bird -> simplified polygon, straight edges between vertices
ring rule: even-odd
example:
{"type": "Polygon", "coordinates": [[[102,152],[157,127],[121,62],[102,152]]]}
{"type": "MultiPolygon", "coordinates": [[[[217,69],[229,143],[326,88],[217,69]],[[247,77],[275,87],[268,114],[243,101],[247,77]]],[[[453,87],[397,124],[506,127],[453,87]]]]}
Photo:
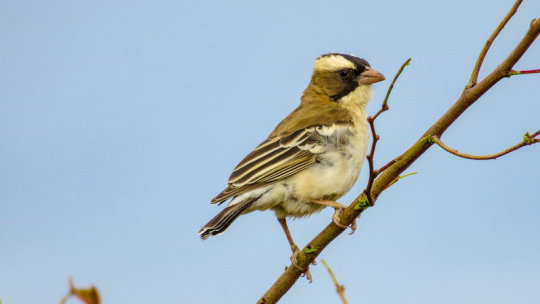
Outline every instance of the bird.
{"type": "Polygon", "coordinates": [[[385,80],[381,73],[372,68],[366,60],[352,55],[337,53],[329,53],[316,57],[310,83],[304,91],[299,106],[277,125],[267,138],[241,161],[234,169],[224,190],[211,200],[212,204],[221,204],[230,199],[228,206],[219,213],[200,229],[199,234],[202,239],[222,234],[241,215],[256,211],[273,210],[286,236],[292,251],[291,262],[311,280],[309,269],[300,269],[295,262],[299,250],[292,237],[287,225],[286,218],[299,218],[308,216],[329,206],[335,209],[332,221],[341,228],[348,228],[337,220],[340,213],[346,206],[335,201],[350,190],[358,178],[366,155],[369,137],[369,128],[366,115],[366,106],[371,98],[372,84],[385,80]]]}

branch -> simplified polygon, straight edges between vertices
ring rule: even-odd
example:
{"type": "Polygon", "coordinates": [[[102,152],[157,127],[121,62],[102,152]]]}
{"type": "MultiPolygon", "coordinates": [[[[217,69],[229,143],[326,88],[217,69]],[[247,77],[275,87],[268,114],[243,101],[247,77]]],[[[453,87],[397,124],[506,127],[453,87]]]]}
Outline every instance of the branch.
{"type": "MultiPolygon", "coordinates": [[[[423,134],[419,140],[406,151],[391,165],[378,176],[373,183],[371,193],[372,198],[375,202],[379,195],[403,172],[419,157],[434,144],[428,139],[433,135],[440,137],[449,126],[487,91],[505,77],[538,36],[540,32],[540,19],[534,19],[522,39],[504,60],[489,74],[476,85],[469,88],[465,88],[461,95],[451,107],[423,134]]],[[[339,227],[332,222],[310,241],[297,257],[297,265],[304,270],[323,250],[331,242],[346,229],[339,227]]],[[[274,283],[258,302],[266,304],[275,303],[288,291],[301,275],[302,271],[291,265],[274,283]]],[[[361,205],[368,199],[362,193],[339,215],[339,221],[345,225],[349,225],[369,207],[361,205]]]]}
{"type": "Polygon", "coordinates": [[[488,39],[485,44],[478,57],[472,72],[471,77],[468,83],[466,88],[471,88],[477,84],[477,80],[481,66],[489,49],[491,45],[498,35],[502,30],[507,23],[517,11],[518,7],[519,7],[523,0],[517,0],[507,14],[500,23],[488,39]]]}
{"type": "MultiPolygon", "coordinates": [[[[364,193],[366,195],[369,205],[373,206],[374,202],[371,193],[371,189],[375,178],[379,175],[382,170],[375,170],[373,161],[376,145],[380,137],[376,133],[374,122],[377,117],[383,112],[389,110],[388,99],[393,89],[395,83],[398,78],[406,66],[410,64],[411,58],[408,58],[402,65],[396,74],[388,89],[380,109],[373,117],[369,116],[367,119],[368,123],[369,123],[372,135],[372,143],[370,152],[366,157],[368,161],[370,174],[369,175],[368,183],[364,193]]],[[[354,232],[354,230],[350,233],[354,232]]]]}
{"type": "Polygon", "coordinates": [[[384,190],[385,190],[390,187],[394,184],[401,179],[418,173],[416,170],[415,172],[413,172],[403,175],[401,175],[396,178],[391,182],[388,184],[384,190]]]}
{"type": "Polygon", "coordinates": [[[501,156],[505,155],[518,149],[525,146],[534,144],[540,142],[540,139],[534,138],[540,134],[540,129],[533,134],[525,133],[521,142],[515,145],[500,152],[492,154],[480,156],[463,153],[451,148],[442,142],[440,138],[435,135],[431,136],[430,140],[438,144],[442,148],[450,153],[460,157],[469,159],[478,160],[486,160],[495,159],[501,156]]]}
{"type": "Polygon", "coordinates": [[[348,304],[348,302],[345,296],[344,292],[345,288],[344,285],[340,285],[337,280],[332,270],[323,258],[321,261],[322,263],[329,273],[336,287],[336,291],[344,304],[348,304]]]}
{"type": "Polygon", "coordinates": [[[536,69],[532,70],[521,70],[523,71],[513,70],[509,71],[509,74],[508,72],[507,77],[510,77],[516,75],[527,74],[531,74],[540,73],[540,69],[536,69]]]}
{"type": "Polygon", "coordinates": [[[96,287],[92,285],[88,288],[76,288],[73,282],[73,278],[69,278],[69,286],[70,288],[68,293],[61,299],[60,304],[64,304],[67,300],[74,296],[82,302],[86,304],[100,304],[100,296],[98,291],[96,287]]]}
{"type": "Polygon", "coordinates": [[[382,112],[384,108],[387,108],[386,110],[388,110],[388,109],[387,104],[389,96],[393,89],[395,83],[398,78],[401,74],[405,67],[409,65],[411,61],[411,58],[408,58],[402,65],[396,74],[387,91],[387,92],[383,101],[382,108],[375,116],[374,119],[382,112]]]}

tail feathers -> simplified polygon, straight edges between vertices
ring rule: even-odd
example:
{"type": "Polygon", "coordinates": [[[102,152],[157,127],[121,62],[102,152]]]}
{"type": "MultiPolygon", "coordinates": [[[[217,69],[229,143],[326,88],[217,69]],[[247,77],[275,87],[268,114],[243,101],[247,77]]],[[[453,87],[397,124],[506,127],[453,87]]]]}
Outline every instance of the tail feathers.
{"type": "Polygon", "coordinates": [[[225,231],[236,218],[241,215],[244,210],[260,197],[246,200],[227,207],[218,214],[205,225],[199,232],[201,239],[205,240],[212,235],[218,235],[224,233],[225,231]]]}

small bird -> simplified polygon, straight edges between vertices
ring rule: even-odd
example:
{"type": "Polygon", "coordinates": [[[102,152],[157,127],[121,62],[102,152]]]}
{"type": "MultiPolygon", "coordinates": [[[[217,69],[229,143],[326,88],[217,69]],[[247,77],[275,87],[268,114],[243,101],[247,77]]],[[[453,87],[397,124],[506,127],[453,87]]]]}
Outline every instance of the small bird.
{"type": "MultiPolygon", "coordinates": [[[[232,172],[226,188],[210,202],[220,204],[232,198],[228,206],[206,224],[199,232],[202,239],[206,239],[210,236],[222,234],[238,216],[257,210],[273,210],[285,233],[293,254],[291,259],[296,267],[295,258],[299,251],[291,236],[287,226],[286,217],[298,218],[307,216],[329,206],[336,210],[332,218],[335,224],[343,228],[348,228],[337,221],[339,214],[346,206],[335,201],[351,190],[359,175],[366,155],[369,136],[369,128],[366,116],[366,107],[371,97],[371,84],[385,80],[383,75],[370,67],[366,60],[349,55],[336,53],[329,53],[316,58],[310,83],[303,93],[300,105],[281,122],[277,126],[266,139],[241,161],[232,172]]],[[[310,280],[309,269],[302,270],[310,280]]]]}

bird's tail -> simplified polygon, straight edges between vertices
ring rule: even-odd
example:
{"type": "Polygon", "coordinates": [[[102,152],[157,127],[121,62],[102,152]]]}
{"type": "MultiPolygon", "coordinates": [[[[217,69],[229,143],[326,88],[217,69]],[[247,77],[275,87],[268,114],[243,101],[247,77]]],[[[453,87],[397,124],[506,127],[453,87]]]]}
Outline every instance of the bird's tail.
{"type": "Polygon", "coordinates": [[[255,197],[257,198],[248,199],[244,201],[228,206],[208,222],[199,232],[200,237],[204,240],[208,238],[209,236],[222,234],[244,210],[260,197],[255,197]]]}

